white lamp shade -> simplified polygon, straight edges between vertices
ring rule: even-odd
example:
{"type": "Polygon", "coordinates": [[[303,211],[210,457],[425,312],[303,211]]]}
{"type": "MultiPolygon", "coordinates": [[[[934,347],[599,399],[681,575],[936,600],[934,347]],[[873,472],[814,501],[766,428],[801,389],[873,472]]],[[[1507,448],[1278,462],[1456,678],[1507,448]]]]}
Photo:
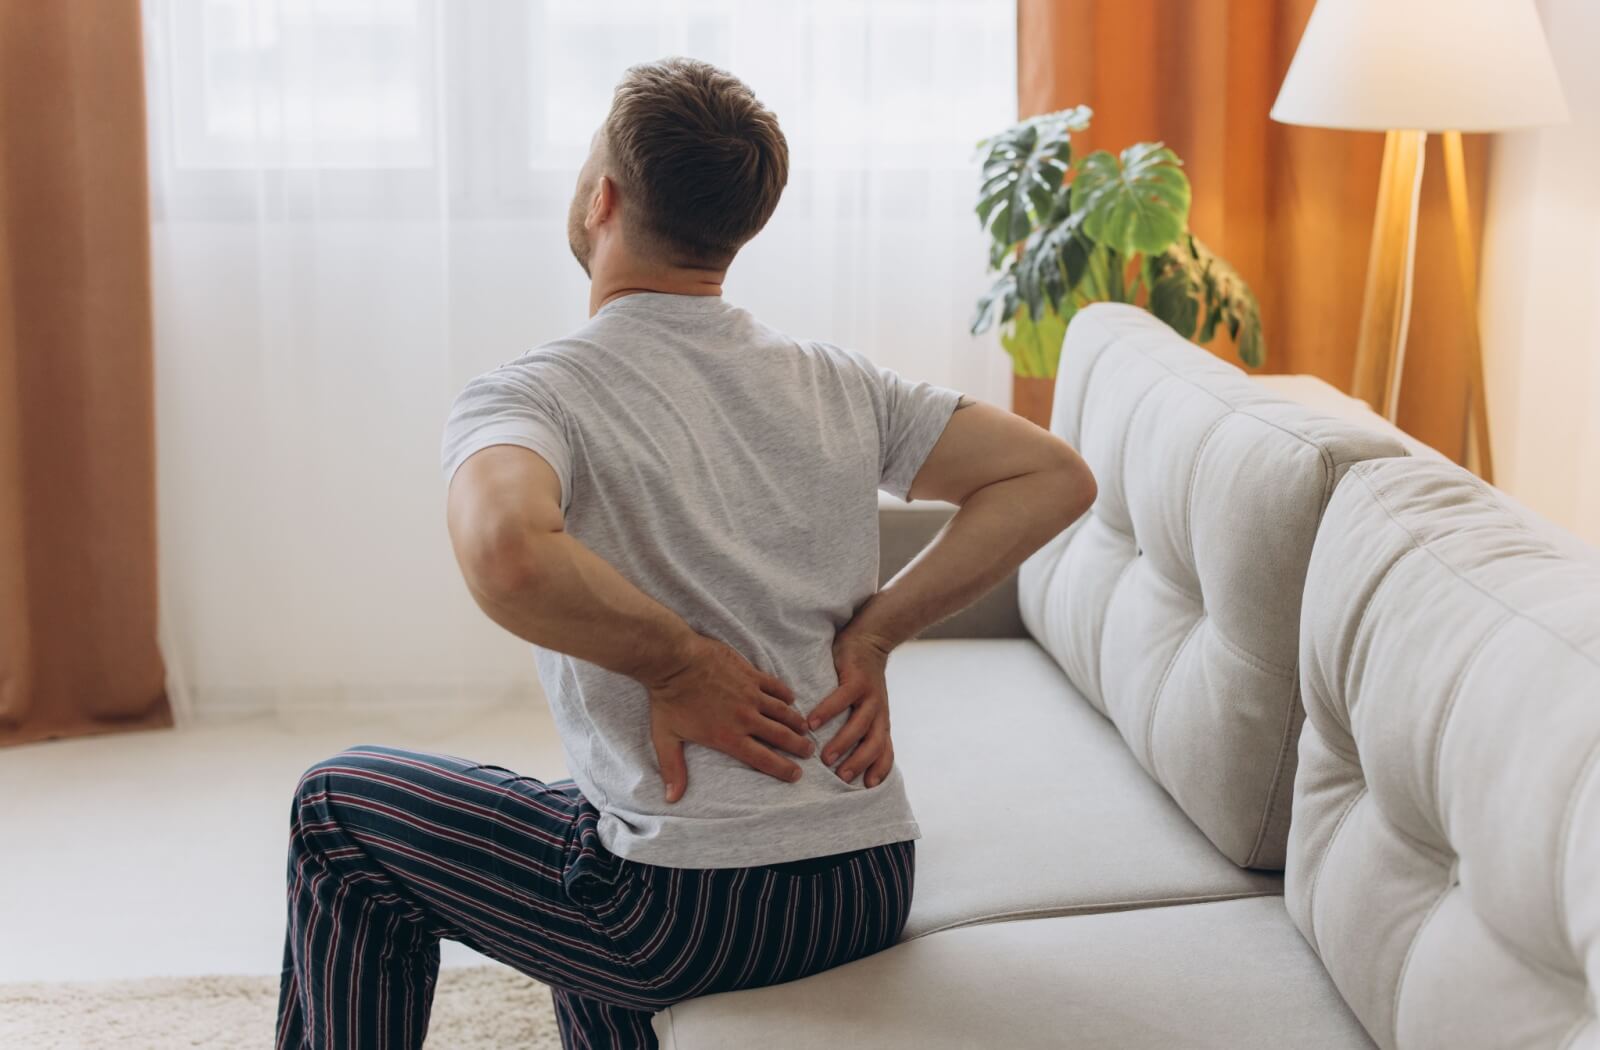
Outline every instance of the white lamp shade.
{"type": "Polygon", "coordinates": [[[1566,105],[1533,0],[1318,0],[1271,112],[1272,118],[1285,123],[1358,130],[1491,131],[1565,122],[1566,105]]]}

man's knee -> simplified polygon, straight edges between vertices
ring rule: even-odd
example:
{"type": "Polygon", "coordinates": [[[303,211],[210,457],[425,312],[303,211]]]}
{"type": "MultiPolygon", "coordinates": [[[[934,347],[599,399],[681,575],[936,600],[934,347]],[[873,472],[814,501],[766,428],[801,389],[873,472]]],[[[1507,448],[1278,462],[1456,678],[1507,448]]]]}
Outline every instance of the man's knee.
{"type": "Polygon", "coordinates": [[[301,775],[294,794],[296,808],[312,800],[325,798],[331,787],[340,780],[351,776],[362,777],[381,770],[392,761],[377,745],[357,744],[314,764],[301,775]]]}

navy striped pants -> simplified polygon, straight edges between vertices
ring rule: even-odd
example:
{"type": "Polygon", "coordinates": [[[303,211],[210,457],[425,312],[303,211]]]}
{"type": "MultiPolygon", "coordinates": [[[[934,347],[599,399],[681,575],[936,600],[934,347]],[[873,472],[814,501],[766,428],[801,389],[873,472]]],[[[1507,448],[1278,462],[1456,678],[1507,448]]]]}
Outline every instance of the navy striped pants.
{"type": "Polygon", "coordinates": [[[288,862],[288,921],[276,1035],[276,1048],[420,1048],[426,1033],[442,938],[457,940],[550,986],[565,1047],[656,1047],[651,1013],[692,996],[790,981],[880,951],[899,939],[913,891],[914,842],[906,841],[811,860],[747,868],[701,869],[670,868],[629,861],[608,852],[597,835],[598,813],[569,780],[550,783],[453,757],[378,746],[356,746],[310,768],[295,791],[288,862]]]}

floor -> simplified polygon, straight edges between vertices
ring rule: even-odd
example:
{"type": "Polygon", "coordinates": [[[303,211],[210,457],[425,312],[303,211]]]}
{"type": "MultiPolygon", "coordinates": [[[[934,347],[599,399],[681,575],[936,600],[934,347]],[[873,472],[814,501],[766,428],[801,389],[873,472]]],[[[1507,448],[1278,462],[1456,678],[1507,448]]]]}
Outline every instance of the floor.
{"type": "MultiPolygon", "coordinates": [[[[49,742],[0,751],[0,982],[229,974],[276,974],[281,961],[284,914],[284,853],[291,793],[303,769],[353,743],[383,743],[466,756],[552,781],[568,775],[548,710],[535,701],[465,714],[412,710],[386,715],[278,715],[179,729],[49,742]]],[[[445,966],[486,962],[471,950],[447,941],[442,953],[445,966]]]]}

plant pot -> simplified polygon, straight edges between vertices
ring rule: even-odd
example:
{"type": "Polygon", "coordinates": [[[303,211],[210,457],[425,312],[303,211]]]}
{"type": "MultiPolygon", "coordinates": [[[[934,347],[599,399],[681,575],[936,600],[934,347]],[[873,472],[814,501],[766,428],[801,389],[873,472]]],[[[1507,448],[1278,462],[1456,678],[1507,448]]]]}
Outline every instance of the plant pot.
{"type": "Polygon", "coordinates": [[[1055,378],[1028,377],[1013,374],[1012,411],[1044,428],[1049,427],[1055,383],[1055,378]]]}

